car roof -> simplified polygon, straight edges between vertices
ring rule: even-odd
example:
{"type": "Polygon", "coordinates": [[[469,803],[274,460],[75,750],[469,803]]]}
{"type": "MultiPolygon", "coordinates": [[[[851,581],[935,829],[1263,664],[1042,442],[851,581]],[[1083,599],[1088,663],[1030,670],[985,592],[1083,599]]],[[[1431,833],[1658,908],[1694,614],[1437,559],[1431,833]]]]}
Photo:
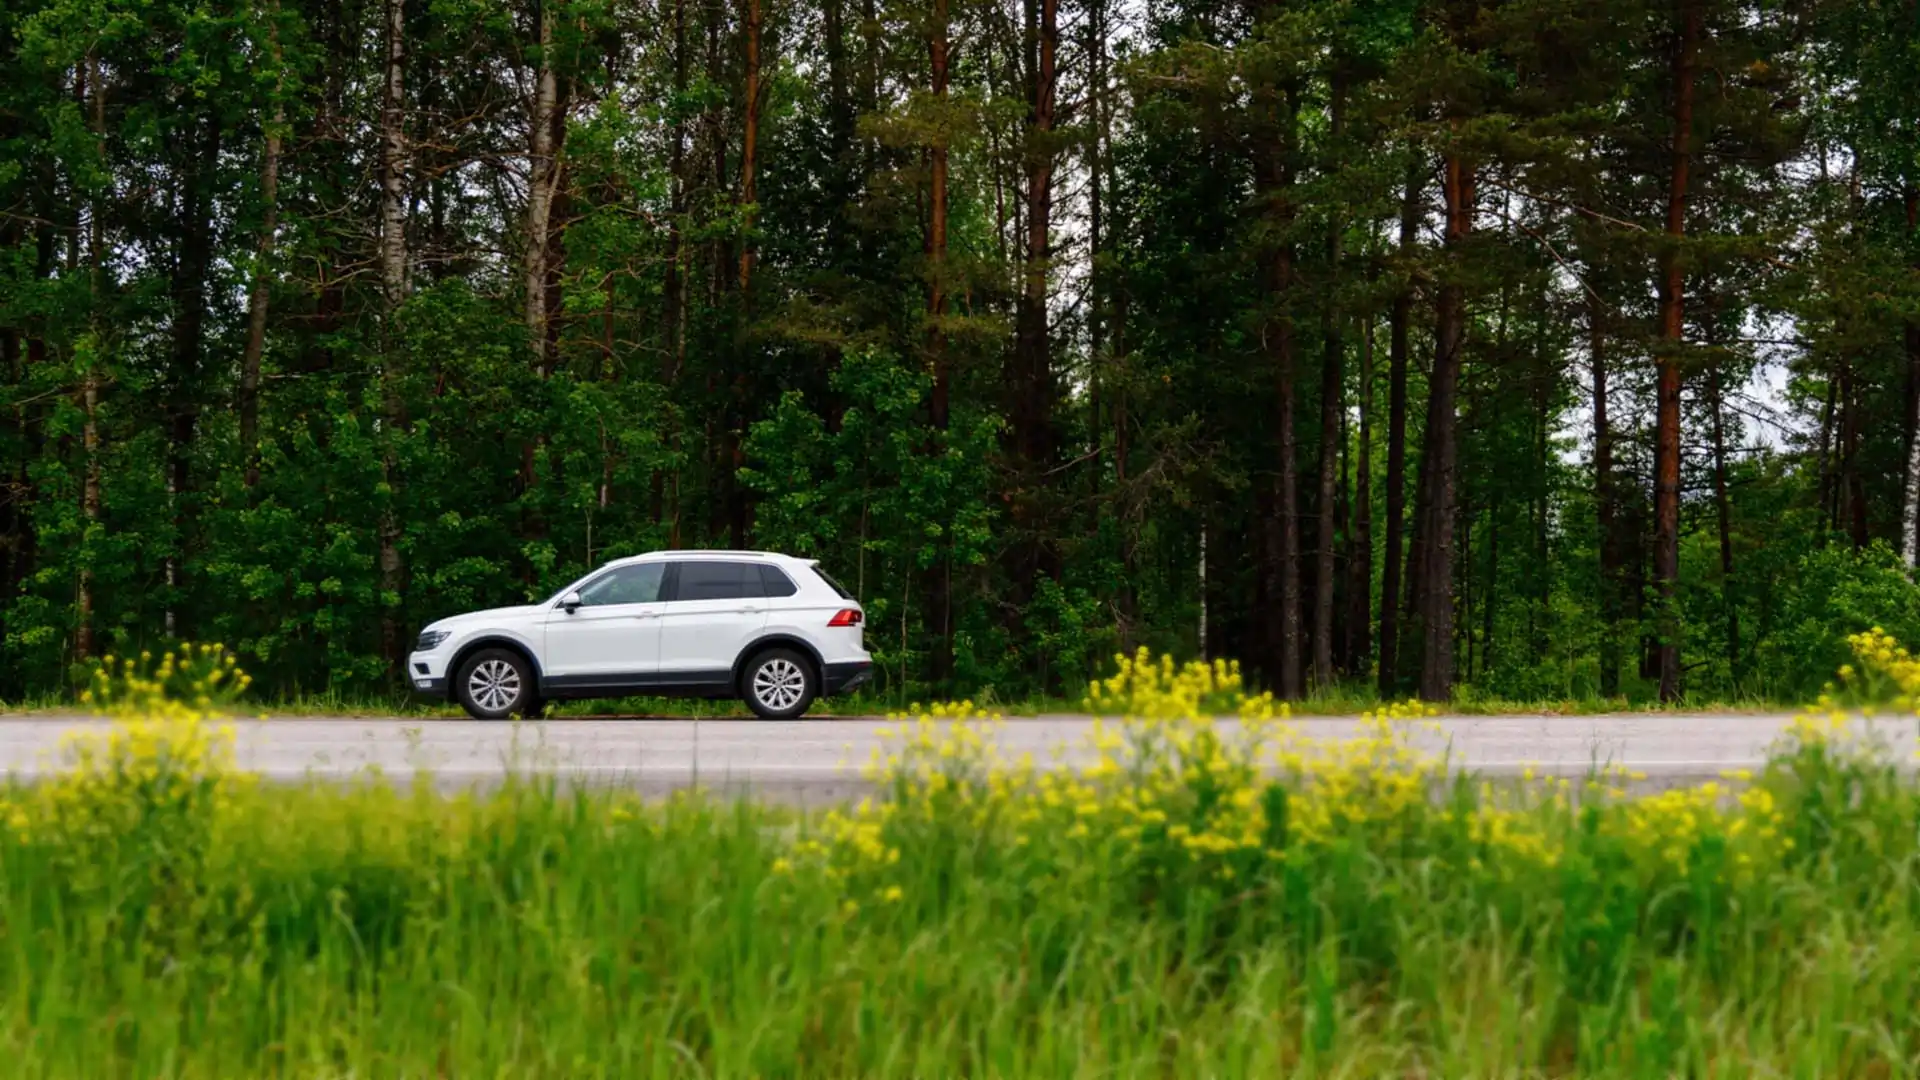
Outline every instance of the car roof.
{"type": "Polygon", "coordinates": [[[807,562],[811,561],[776,552],[749,550],[707,549],[672,549],[644,553],[609,561],[605,566],[613,566],[668,558],[701,557],[763,559],[772,561],[807,562]]]}

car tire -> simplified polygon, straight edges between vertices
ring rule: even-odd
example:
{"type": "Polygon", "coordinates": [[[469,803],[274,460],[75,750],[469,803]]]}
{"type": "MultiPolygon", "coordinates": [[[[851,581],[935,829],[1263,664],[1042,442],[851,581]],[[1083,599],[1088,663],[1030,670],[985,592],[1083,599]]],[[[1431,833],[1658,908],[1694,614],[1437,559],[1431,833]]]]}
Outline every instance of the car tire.
{"type": "Polygon", "coordinates": [[[517,715],[525,717],[537,716],[541,709],[531,665],[520,655],[508,649],[488,648],[475,653],[460,669],[455,686],[456,698],[471,717],[481,720],[501,720],[517,715]]]}
{"type": "Polygon", "coordinates": [[[745,668],[741,680],[741,696],[750,709],[763,720],[794,720],[807,711],[819,691],[819,676],[809,659],[790,649],[776,648],[755,655],[745,668]]]}

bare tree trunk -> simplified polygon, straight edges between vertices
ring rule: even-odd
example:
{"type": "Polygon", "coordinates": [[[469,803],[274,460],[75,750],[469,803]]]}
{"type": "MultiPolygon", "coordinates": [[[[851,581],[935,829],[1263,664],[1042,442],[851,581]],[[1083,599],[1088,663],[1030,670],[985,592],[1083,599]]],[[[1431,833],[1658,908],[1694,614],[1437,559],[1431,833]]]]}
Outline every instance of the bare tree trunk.
{"type": "Polygon", "coordinates": [[[1294,250],[1285,233],[1291,229],[1295,211],[1292,201],[1293,168],[1291,163],[1298,113],[1296,90],[1288,87],[1273,116],[1276,129],[1267,136],[1256,169],[1256,189],[1281,238],[1267,255],[1265,301],[1269,309],[1261,337],[1272,368],[1277,459],[1272,500],[1263,527],[1265,546],[1262,577],[1269,603],[1277,596],[1280,608],[1273,620],[1277,647],[1271,676],[1276,694],[1284,699],[1297,699],[1302,693],[1300,542],[1298,518],[1295,343],[1289,293],[1294,280],[1294,250]]]}
{"type": "MultiPolygon", "coordinates": [[[[1499,591],[1499,535],[1500,515],[1503,504],[1500,489],[1496,488],[1487,515],[1488,548],[1485,580],[1481,589],[1480,608],[1482,627],[1479,645],[1479,671],[1482,678],[1489,672],[1494,661],[1496,650],[1495,638],[1499,591]]],[[[1466,557],[1471,560],[1470,532],[1464,545],[1466,557]]]]}
{"type": "MultiPolygon", "coordinates": [[[[686,363],[687,297],[686,249],[683,231],[687,204],[686,153],[687,127],[683,114],[677,109],[671,124],[669,162],[671,197],[667,260],[663,285],[664,329],[669,339],[662,357],[661,381],[665,399],[666,446],[676,456],[680,447],[680,427],[675,398],[679,376],[686,363]]],[[[685,96],[688,80],[686,25],[686,0],[674,0],[672,12],[673,40],[673,84],[676,100],[685,96]]],[[[668,518],[665,471],[657,466],[651,476],[651,519],[656,526],[668,518]]],[[[669,547],[678,547],[678,471],[672,479],[676,488],[669,531],[669,547]]]]}
{"type": "Polygon", "coordinates": [[[1660,318],[1660,352],[1657,359],[1655,576],[1662,608],[1659,619],[1658,663],[1661,701],[1672,702],[1680,695],[1680,628],[1678,613],[1681,389],[1680,350],[1684,334],[1684,269],[1678,246],[1684,236],[1691,155],[1696,54],[1703,21],[1701,11],[1688,0],[1681,15],[1681,26],[1674,64],[1674,125],[1666,227],[1667,245],[1661,255],[1660,318]]]}
{"type": "Polygon", "coordinates": [[[1847,507],[1848,533],[1855,551],[1865,548],[1869,539],[1864,479],[1859,466],[1859,455],[1861,432],[1861,410],[1858,381],[1848,362],[1842,417],[1843,451],[1841,464],[1847,507]]]}
{"type": "MultiPolygon", "coordinates": [[[[1553,358],[1549,356],[1547,334],[1537,332],[1535,346],[1534,434],[1537,487],[1529,511],[1534,529],[1535,555],[1534,567],[1539,581],[1538,608],[1530,610],[1528,625],[1530,658],[1535,664],[1545,659],[1548,638],[1544,630],[1551,621],[1551,595],[1552,579],[1550,534],[1551,454],[1549,433],[1552,421],[1550,401],[1552,385],[1556,375],[1553,358]]],[[[1549,299],[1547,286],[1543,280],[1538,300],[1542,310],[1547,310],[1549,299]]]]}
{"type": "Polygon", "coordinates": [[[404,85],[405,43],[404,0],[386,0],[387,31],[384,92],[381,115],[381,152],[382,226],[380,252],[384,297],[382,327],[384,400],[383,471],[389,489],[379,523],[379,566],[382,654],[391,669],[402,661],[402,640],[397,608],[405,569],[398,545],[402,534],[397,502],[402,482],[392,446],[406,420],[397,367],[398,350],[393,317],[404,300],[408,285],[405,177],[407,162],[404,85]]]}
{"type": "Polygon", "coordinates": [[[1475,183],[1474,167],[1452,148],[1444,160],[1444,194],[1446,205],[1446,242],[1452,264],[1449,277],[1439,288],[1436,315],[1436,352],[1430,383],[1426,446],[1421,472],[1427,476],[1428,502],[1419,616],[1423,650],[1419,688],[1420,697],[1431,702],[1449,699],[1454,673],[1453,606],[1450,586],[1454,548],[1457,435],[1456,399],[1464,356],[1466,329],[1465,286],[1459,279],[1459,248],[1469,239],[1473,223],[1475,183]]]}
{"type": "Polygon", "coordinates": [[[1602,697],[1611,698],[1619,694],[1619,676],[1622,657],[1619,640],[1621,569],[1617,536],[1612,429],[1609,422],[1605,324],[1599,300],[1588,296],[1588,326],[1591,356],[1594,454],[1593,459],[1599,563],[1599,612],[1600,618],[1598,690],[1602,697]]]}
{"type": "Polygon", "coordinates": [[[214,173],[218,165],[222,131],[216,119],[188,112],[181,139],[191,154],[174,173],[177,243],[172,247],[168,278],[168,296],[171,308],[171,358],[167,375],[164,406],[167,420],[166,490],[174,536],[163,557],[164,592],[163,631],[167,637],[178,637],[181,626],[177,604],[182,600],[185,557],[192,540],[194,514],[191,493],[192,449],[197,437],[198,399],[207,308],[207,284],[214,255],[214,173]]]}
{"type": "MultiPolygon", "coordinates": [[[[1399,689],[1400,606],[1402,602],[1402,548],[1405,523],[1407,388],[1413,294],[1409,284],[1394,297],[1390,313],[1389,370],[1389,405],[1382,584],[1379,601],[1379,692],[1383,698],[1393,696],[1399,689]]],[[[1401,208],[1399,254],[1403,261],[1411,255],[1417,237],[1422,184],[1418,162],[1410,163],[1401,208]]]]}
{"type": "Polygon", "coordinates": [[[246,488],[253,489],[259,482],[258,437],[259,390],[278,217],[277,190],[285,117],[284,91],[285,75],[278,31],[279,4],[277,0],[268,7],[270,52],[276,71],[273,115],[266,127],[261,180],[261,197],[264,211],[248,302],[247,333],[243,350],[237,411],[246,488]]]}
{"type": "Polygon", "coordinates": [[[1334,319],[1328,318],[1323,327],[1325,339],[1321,385],[1321,436],[1317,517],[1315,594],[1313,636],[1313,677],[1316,687],[1325,688],[1334,684],[1333,645],[1336,560],[1335,561],[1337,477],[1340,444],[1339,433],[1343,411],[1343,344],[1334,319]]]}
{"type": "Polygon", "coordinates": [[[538,16],[539,54],[529,118],[528,195],[524,241],[524,317],[536,372],[543,377],[550,373],[553,358],[548,353],[547,266],[551,215],[560,172],[556,131],[564,132],[555,122],[559,106],[558,78],[554,64],[553,19],[549,0],[542,0],[538,16]]]}
{"type": "Polygon", "coordinates": [[[756,175],[761,96],[761,64],[762,0],[745,0],[746,12],[745,41],[745,78],[743,109],[743,135],[740,200],[744,208],[739,266],[739,284],[743,300],[749,294],[754,257],[753,232],[757,198],[756,175]]]}
{"type": "Polygon", "coordinates": [[[1362,328],[1358,450],[1353,499],[1353,527],[1350,546],[1348,604],[1349,674],[1365,674],[1372,650],[1371,631],[1372,536],[1371,523],[1371,451],[1374,371],[1374,313],[1369,312],[1364,318],[1362,328]]]}
{"type": "Polygon", "coordinates": [[[404,108],[405,34],[404,20],[406,0],[384,0],[387,21],[384,89],[381,116],[381,224],[380,261],[386,308],[390,313],[406,295],[408,277],[405,176],[407,157],[404,108]]]}
{"type": "MultiPolygon", "coordinates": [[[[926,244],[928,259],[928,305],[926,338],[933,383],[930,400],[930,419],[934,432],[930,452],[944,453],[949,423],[951,379],[945,329],[948,237],[949,151],[944,130],[934,133],[927,150],[930,168],[929,214],[926,244]]],[[[944,689],[952,676],[951,573],[951,539],[943,534],[938,558],[927,574],[927,627],[933,641],[932,670],[933,680],[944,689]]],[[[932,93],[939,108],[946,104],[949,88],[949,29],[947,0],[933,0],[930,33],[928,42],[932,93]]]]}
{"type": "MultiPolygon", "coordinates": [[[[94,603],[91,541],[100,524],[102,507],[101,474],[101,439],[98,420],[101,387],[100,368],[103,358],[99,345],[104,331],[100,320],[107,290],[105,199],[97,197],[91,201],[87,234],[88,238],[92,326],[95,348],[82,374],[80,390],[84,463],[81,504],[84,538],[76,594],[75,659],[83,663],[94,655],[93,625],[94,603]]],[[[86,58],[86,78],[80,95],[88,101],[98,157],[104,166],[107,155],[105,141],[105,87],[98,53],[90,51],[86,58]]]]}
{"type": "Polygon", "coordinates": [[[1024,598],[1040,577],[1058,577],[1057,558],[1041,518],[1043,478],[1054,456],[1053,411],[1054,380],[1048,307],[1055,156],[1054,134],[1057,81],[1058,0],[1025,0],[1028,109],[1024,133],[1025,239],[1021,289],[1016,305],[1016,334],[1007,389],[1012,396],[1009,434],[1017,467],[1011,574],[1024,598]]]}
{"type": "Polygon", "coordinates": [[[1829,372],[1822,414],[1819,439],[1818,467],[1820,510],[1822,517],[1826,519],[1826,528],[1830,531],[1837,526],[1837,487],[1834,482],[1836,474],[1832,465],[1834,437],[1833,429],[1840,377],[1837,372],[1829,372]]]}
{"type": "MultiPolygon", "coordinates": [[[[1341,421],[1344,412],[1343,391],[1344,346],[1339,314],[1334,310],[1331,289],[1322,313],[1323,358],[1321,384],[1321,423],[1313,645],[1313,681],[1317,688],[1329,688],[1334,682],[1334,654],[1333,647],[1336,559],[1335,501],[1341,421]]],[[[1338,58],[1331,78],[1330,137],[1336,145],[1344,134],[1345,92],[1344,77],[1338,58]]],[[[1327,271],[1335,281],[1340,270],[1342,222],[1332,222],[1326,239],[1327,271]]]]}
{"type": "Polygon", "coordinates": [[[1102,447],[1111,436],[1113,497],[1108,504],[1120,517],[1120,579],[1113,604],[1121,650],[1130,654],[1137,642],[1136,531],[1131,520],[1131,499],[1127,489],[1127,388],[1124,372],[1124,300],[1116,295],[1108,260],[1114,231],[1107,202],[1115,190],[1110,149],[1112,126],[1109,83],[1109,36],[1112,31],[1108,0],[1090,0],[1087,47],[1091,76],[1092,133],[1089,142],[1089,185],[1090,295],[1089,346],[1099,397],[1093,411],[1094,443],[1102,447]]]}
{"type": "MultiPolygon", "coordinates": [[[[1902,554],[1909,568],[1920,569],[1920,319],[1909,319],[1904,326],[1904,348],[1907,365],[1907,386],[1908,406],[1906,420],[1908,452],[1902,513],[1902,554]]],[[[1905,219],[1908,237],[1920,236],[1920,188],[1909,183],[1904,190],[1905,219]]],[[[1920,265],[1913,270],[1920,273],[1920,265]]]]}
{"type": "Polygon", "coordinates": [[[1728,466],[1721,395],[1721,373],[1717,365],[1710,375],[1709,386],[1714,458],[1714,482],[1721,574],[1721,586],[1728,624],[1728,655],[1730,676],[1737,689],[1741,681],[1742,655],[1737,598],[1734,587],[1734,560],[1731,533],[1728,466]]]}
{"type": "Polygon", "coordinates": [[[1108,395],[1105,362],[1105,337],[1102,257],[1104,252],[1104,178],[1101,161],[1103,118],[1101,110],[1103,81],[1102,58],[1104,43],[1101,36],[1104,0],[1088,0],[1083,47],[1088,69],[1086,92],[1089,136],[1080,156],[1087,173],[1088,224],[1087,235],[1086,325],[1088,337],[1087,380],[1089,448],[1095,465],[1088,473],[1088,496],[1098,501],[1101,497],[1105,471],[1108,395]]]}

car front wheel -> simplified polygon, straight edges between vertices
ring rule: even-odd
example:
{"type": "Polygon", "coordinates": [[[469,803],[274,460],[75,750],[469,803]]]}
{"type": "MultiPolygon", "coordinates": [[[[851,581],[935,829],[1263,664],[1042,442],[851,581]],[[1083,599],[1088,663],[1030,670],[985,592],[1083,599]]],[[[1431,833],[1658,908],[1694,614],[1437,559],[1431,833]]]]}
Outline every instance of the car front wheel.
{"type": "Polygon", "coordinates": [[[533,674],[523,657],[504,649],[485,649],[472,656],[461,669],[456,686],[459,701],[472,718],[484,720],[500,720],[514,715],[531,716],[538,713],[533,674]]]}
{"type": "Polygon", "coordinates": [[[810,663],[795,651],[784,649],[773,649],[756,656],[747,667],[742,682],[743,697],[751,710],[763,719],[786,720],[797,718],[807,710],[818,692],[818,677],[810,663]]]}

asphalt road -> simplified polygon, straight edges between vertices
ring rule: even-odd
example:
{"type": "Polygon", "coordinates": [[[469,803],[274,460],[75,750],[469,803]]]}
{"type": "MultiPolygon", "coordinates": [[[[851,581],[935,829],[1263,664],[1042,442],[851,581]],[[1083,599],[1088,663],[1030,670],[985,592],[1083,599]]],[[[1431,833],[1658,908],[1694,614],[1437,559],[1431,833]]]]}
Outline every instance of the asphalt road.
{"type": "MultiPolygon", "coordinates": [[[[374,769],[393,782],[408,782],[425,769],[442,789],[494,786],[511,770],[658,794],[695,785],[810,805],[858,797],[867,789],[859,774],[888,724],[881,720],[825,719],[778,723],[743,720],[562,720],[517,724],[443,720],[339,719],[270,719],[236,722],[238,763],[275,781],[350,779],[374,769]]],[[[1438,717],[1438,732],[1417,730],[1412,741],[1447,758],[1455,767],[1495,777],[1515,777],[1530,768],[1542,775],[1582,777],[1595,767],[1615,764],[1647,776],[1636,786],[1657,788],[1716,779],[1724,771],[1758,766],[1768,745],[1792,721],[1792,714],[1746,715],[1623,714],[1586,717],[1438,717]]],[[[0,717],[0,772],[27,781],[61,766],[63,736],[99,723],[76,717],[0,717]]],[[[1030,751],[1038,763],[1084,761],[1089,718],[1047,716],[1006,721],[1000,740],[1011,757],[1030,751]]],[[[1311,718],[1292,721],[1300,733],[1316,739],[1347,738],[1361,731],[1355,718],[1311,718]]],[[[1910,721],[1862,722],[1864,730],[1911,747],[1916,726],[1910,721]]]]}

